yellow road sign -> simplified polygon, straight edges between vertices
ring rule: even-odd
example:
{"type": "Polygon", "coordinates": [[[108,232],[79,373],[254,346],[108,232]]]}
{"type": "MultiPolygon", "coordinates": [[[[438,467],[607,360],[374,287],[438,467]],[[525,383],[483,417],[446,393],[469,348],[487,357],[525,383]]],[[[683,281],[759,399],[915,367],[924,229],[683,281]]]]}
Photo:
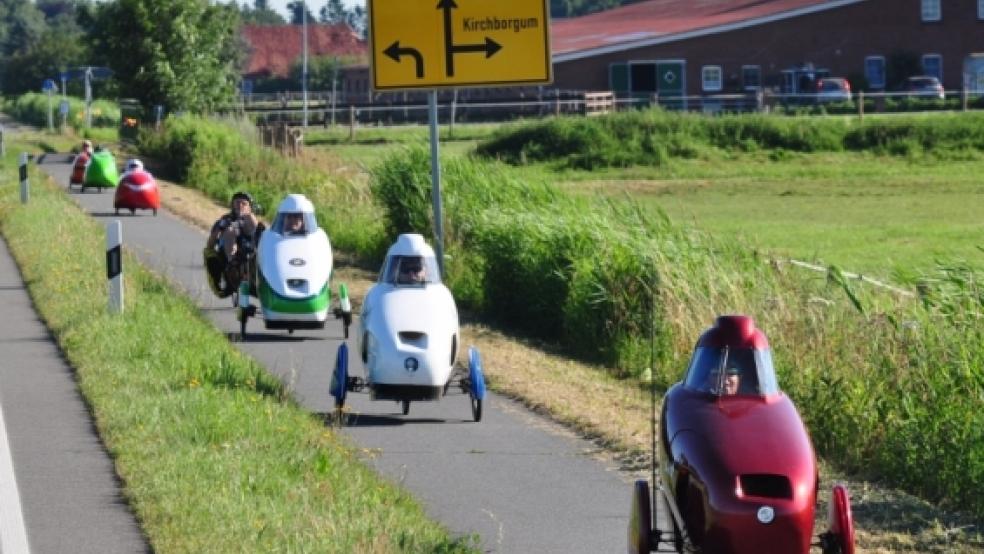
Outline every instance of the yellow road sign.
{"type": "Polygon", "coordinates": [[[376,90],[473,86],[499,86],[549,83],[552,78],[549,41],[547,0],[368,0],[370,32],[372,86],[376,90]]]}

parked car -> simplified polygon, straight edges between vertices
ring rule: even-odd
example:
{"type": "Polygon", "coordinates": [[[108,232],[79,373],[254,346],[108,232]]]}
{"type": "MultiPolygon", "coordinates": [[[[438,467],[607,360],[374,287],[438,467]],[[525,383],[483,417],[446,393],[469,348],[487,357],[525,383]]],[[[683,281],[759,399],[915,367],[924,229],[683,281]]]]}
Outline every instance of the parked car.
{"type": "Polygon", "coordinates": [[[931,76],[915,76],[907,78],[906,89],[910,97],[923,98],[929,98],[942,100],[945,99],[945,93],[943,88],[937,77],[931,76]]]}
{"type": "Polygon", "coordinates": [[[816,85],[817,103],[824,103],[851,102],[851,89],[849,81],[844,78],[827,77],[817,80],[816,85]]]}

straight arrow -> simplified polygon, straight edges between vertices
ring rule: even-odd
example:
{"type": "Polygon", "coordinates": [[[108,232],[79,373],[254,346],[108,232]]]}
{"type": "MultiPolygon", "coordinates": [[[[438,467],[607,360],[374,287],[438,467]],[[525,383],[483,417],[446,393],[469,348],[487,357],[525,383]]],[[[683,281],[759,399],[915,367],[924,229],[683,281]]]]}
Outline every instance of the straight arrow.
{"type": "Polygon", "coordinates": [[[485,52],[487,59],[502,49],[502,46],[491,38],[486,37],[484,44],[458,45],[452,45],[452,52],[485,52]]]}

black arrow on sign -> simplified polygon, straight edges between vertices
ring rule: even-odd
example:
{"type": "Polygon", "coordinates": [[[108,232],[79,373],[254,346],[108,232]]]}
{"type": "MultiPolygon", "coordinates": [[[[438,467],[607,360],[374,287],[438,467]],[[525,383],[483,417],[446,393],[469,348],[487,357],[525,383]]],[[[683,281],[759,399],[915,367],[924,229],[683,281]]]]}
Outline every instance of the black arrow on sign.
{"type": "Polygon", "coordinates": [[[383,52],[398,63],[400,63],[402,55],[409,55],[414,57],[416,68],[416,76],[418,79],[422,79],[424,75],[424,62],[421,54],[416,48],[401,48],[399,41],[396,41],[383,52]]]}
{"type": "Polygon", "coordinates": [[[439,0],[437,8],[443,10],[444,20],[445,53],[446,67],[446,75],[450,77],[454,76],[454,56],[456,53],[479,52],[485,52],[486,60],[503,48],[502,46],[490,38],[486,37],[484,44],[459,45],[455,45],[453,39],[452,14],[452,10],[458,7],[454,0],[439,0]]]}

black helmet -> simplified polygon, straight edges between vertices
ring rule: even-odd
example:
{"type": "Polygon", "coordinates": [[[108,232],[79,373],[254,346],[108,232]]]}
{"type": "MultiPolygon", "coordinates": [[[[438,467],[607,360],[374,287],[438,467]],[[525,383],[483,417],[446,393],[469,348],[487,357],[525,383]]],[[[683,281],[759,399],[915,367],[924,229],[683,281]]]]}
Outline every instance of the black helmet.
{"type": "Polygon", "coordinates": [[[254,200],[252,196],[248,193],[243,191],[238,191],[231,196],[230,204],[234,203],[237,200],[243,199],[247,201],[251,206],[254,204],[254,200]]]}

